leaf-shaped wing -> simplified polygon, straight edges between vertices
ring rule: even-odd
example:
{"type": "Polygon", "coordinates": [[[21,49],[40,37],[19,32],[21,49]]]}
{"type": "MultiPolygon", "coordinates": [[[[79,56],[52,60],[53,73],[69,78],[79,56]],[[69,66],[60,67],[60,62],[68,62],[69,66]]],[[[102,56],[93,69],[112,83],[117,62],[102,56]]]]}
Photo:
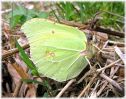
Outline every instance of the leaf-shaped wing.
{"type": "Polygon", "coordinates": [[[68,80],[75,77],[84,69],[87,64],[87,62],[85,58],[85,56],[81,56],[80,52],[86,50],[86,44],[87,40],[85,34],[76,28],[60,24],[44,19],[36,18],[26,22],[21,28],[26,35],[28,39],[30,46],[31,54],[31,58],[37,67],[39,73],[44,75],[48,77],[61,82],[64,81],[68,80]]]}

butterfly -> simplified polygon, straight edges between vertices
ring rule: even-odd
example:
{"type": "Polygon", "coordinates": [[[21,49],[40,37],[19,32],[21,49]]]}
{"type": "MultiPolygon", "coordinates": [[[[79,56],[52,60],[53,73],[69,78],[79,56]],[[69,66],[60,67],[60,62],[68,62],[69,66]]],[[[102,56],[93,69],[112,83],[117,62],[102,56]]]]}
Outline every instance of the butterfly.
{"type": "Polygon", "coordinates": [[[30,45],[31,59],[37,68],[37,71],[41,74],[47,77],[55,80],[61,82],[66,81],[73,78],[77,77],[81,72],[87,65],[88,63],[86,59],[86,55],[82,55],[82,51],[83,53],[86,49],[87,45],[87,39],[85,33],[74,27],[69,26],[61,24],[51,21],[47,19],[38,18],[34,18],[26,22],[22,25],[21,29],[25,34],[28,39],[29,45],[30,45]]]}

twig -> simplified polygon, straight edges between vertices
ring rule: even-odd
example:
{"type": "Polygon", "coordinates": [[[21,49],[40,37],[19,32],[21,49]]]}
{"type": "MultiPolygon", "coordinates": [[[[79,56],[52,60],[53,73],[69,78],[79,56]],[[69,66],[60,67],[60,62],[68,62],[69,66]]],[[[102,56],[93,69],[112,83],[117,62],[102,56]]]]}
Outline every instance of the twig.
{"type": "Polygon", "coordinates": [[[108,40],[107,40],[101,49],[101,51],[99,50],[98,53],[99,55],[102,50],[104,53],[106,51],[103,51],[103,50],[108,44],[108,40]]]}
{"type": "MultiPolygon", "coordinates": [[[[17,64],[17,62],[13,58],[9,58],[9,63],[12,64],[13,67],[19,75],[20,77],[25,79],[29,78],[28,74],[24,71],[24,69],[22,68],[22,66],[19,65],[19,64],[17,64]]],[[[28,68],[27,69],[28,69],[28,68]]],[[[28,71],[28,70],[27,70],[28,71]]]]}
{"type": "Polygon", "coordinates": [[[105,51],[103,51],[98,47],[94,44],[91,45],[93,46],[100,52],[105,53],[105,51]]]}
{"type": "MultiPolygon", "coordinates": [[[[108,47],[110,48],[104,48],[101,50],[105,51],[114,52],[116,50],[112,47],[113,48],[108,47]]],[[[120,50],[124,52],[125,48],[123,47],[119,47],[120,50]]]]}
{"type": "Polygon", "coordinates": [[[121,67],[124,67],[126,65],[118,64],[118,63],[114,65],[121,67]]]}
{"type": "Polygon", "coordinates": [[[95,68],[97,64],[93,65],[95,66],[91,66],[90,70],[83,75],[77,82],[77,84],[78,84],[84,80],[87,76],[91,74],[96,73],[96,68],[95,68]]]}
{"type": "Polygon", "coordinates": [[[9,86],[9,83],[6,83],[6,85],[7,93],[11,93],[11,90],[9,86]]]}
{"type": "Polygon", "coordinates": [[[96,93],[95,91],[97,88],[100,82],[100,80],[98,80],[92,92],[91,91],[91,96],[95,95],[93,94],[96,93]]]}
{"type": "Polygon", "coordinates": [[[82,97],[87,89],[89,88],[94,81],[95,77],[96,79],[97,74],[94,75],[94,76],[88,84],[82,91],[79,95],[78,98],[82,97]]]}
{"type": "Polygon", "coordinates": [[[93,68],[88,58],[86,56],[85,58],[88,63],[90,67],[91,70],[93,68]]]}
{"type": "Polygon", "coordinates": [[[106,47],[108,44],[108,39],[104,44],[101,50],[103,50],[105,47],[106,49],[106,47]]]}
{"type": "Polygon", "coordinates": [[[115,48],[115,51],[117,54],[121,59],[124,63],[125,65],[126,63],[125,61],[126,59],[124,55],[121,51],[117,46],[113,47],[115,48]]]}
{"type": "MultiPolygon", "coordinates": [[[[84,24],[71,21],[63,20],[65,19],[60,19],[60,23],[65,24],[71,26],[80,28],[78,27],[84,27],[85,26],[87,29],[87,25],[85,25],[84,24]]],[[[50,20],[55,21],[55,19],[54,18],[50,18],[50,20]]]]}
{"type": "Polygon", "coordinates": [[[63,94],[69,87],[72,83],[76,81],[77,80],[73,79],[69,81],[65,86],[59,93],[56,97],[57,98],[61,97],[63,94]]]}
{"type": "MultiPolygon", "coordinates": [[[[97,96],[99,96],[106,86],[107,86],[108,82],[105,82],[97,93],[97,96]]],[[[117,66],[115,70],[114,71],[113,73],[112,70],[111,68],[111,73],[110,78],[112,78],[119,68],[119,66],[117,66]]]]}
{"type": "MultiPolygon", "coordinates": [[[[7,52],[2,54],[2,58],[3,60],[8,57],[14,54],[19,52],[17,48],[13,48],[15,49],[12,49],[8,51],[7,52]]],[[[22,45],[23,49],[25,49],[29,48],[29,44],[24,45],[23,46],[22,45]]]]}
{"type": "Polygon", "coordinates": [[[110,29],[101,27],[102,26],[97,26],[93,29],[96,31],[100,31],[99,32],[105,33],[116,36],[123,37],[125,36],[125,33],[117,31],[114,31],[110,29]]]}
{"type": "Polygon", "coordinates": [[[106,47],[108,44],[108,39],[103,46],[102,49],[106,48],[106,47]]]}
{"type": "Polygon", "coordinates": [[[107,76],[105,74],[101,73],[100,76],[101,77],[105,79],[111,84],[119,90],[122,91],[123,90],[118,83],[107,76]]]}
{"type": "Polygon", "coordinates": [[[102,11],[110,14],[116,16],[124,19],[124,17],[120,15],[113,13],[109,11],[102,10],[102,11]]]}
{"type": "Polygon", "coordinates": [[[83,75],[85,76],[81,77],[81,79],[76,83],[78,84],[83,81],[83,79],[91,73],[91,70],[87,71],[89,72],[85,72],[87,73],[83,75]]]}
{"type": "Polygon", "coordinates": [[[124,47],[125,45],[126,44],[122,42],[118,42],[109,40],[108,44],[118,45],[116,46],[120,47],[124,47]]]}
{"type": "Polygon", "coordinates": [[[97,72],[101,72],[101,71],[111,67],[115,64],[121,61],[121,59],[119,59],[114,62],[102,68],[98,69],[97,68],[97,72]]]}
{"type": "MultiPolygon", "coordinates": [[[[13,58],[10,58],[10,61],[13,67],[17,72],[20,76],[20,77],[25,79],[29,78],[28,73],[27,75],[28,69],[27,67],[26,72],[22,69],[24,68],[21,68],[21,66],[19,66],[13,58]]],[[[21,80],[20,80],[18,84],[15,85],[17,85],[14,91],[13,96],[13,97],[17,97],[21,87],[23,83],[21,80]]]]}
{"type": "Polygon", "coordinates": [[[100,90],[96,93],[98,97],[100,95],[106,86],[107,86],[108,82],[105,82],[102,86],[101,88],[100,86],[100,90]]]}
{"type": "Polygon", "coordinates": [[[123,93],[121,93],[116,90],[115,90],[114,86],[110,84],[108,87],[108,89],[109,87],[112,92],[113,90],[113,94],[114,93],[116,97],[118,97],[123,96],[121,94],[123,93]]]}
{"type": "Polygon", "coordinates": [[[113,60],[115,59],[114,54],[114,52],[111,52],[107,53],[107,52],[104,54],[105,53],[101,53],[101,57],[104,58],[108,59],[113,60]]]}
{"type": "MultiPolygon", "coordinates": [[[[98,12],[100,13],[98,14],[106,13],[111,14],[111,15],[119,17],[123,19],[121,22],[121,20],[117,20],[117,18],[115,21],[119,22],[124,24],[124,17],[120,15],[107,11],[102,10],[98,12]]],[[[109,18],[109,19],[114,20],[113,18],[109,18]]],[[[103,19],[103,18],[102,17],[102,19],[103,19]]]]}
{"type": "Polygon", "coordinates": [[[16,84],[16,87],[13,94],[13,97],[17,97],[21,87],[23,83],[21,80],[20,80],[18,84],[16,84]]]}
{"type": "Polygon", "coordinates": [[[2,14],[8,13],[12,11],[12,9],[7,9],[3,11],[1,11],[1,15],[2,14]]]}

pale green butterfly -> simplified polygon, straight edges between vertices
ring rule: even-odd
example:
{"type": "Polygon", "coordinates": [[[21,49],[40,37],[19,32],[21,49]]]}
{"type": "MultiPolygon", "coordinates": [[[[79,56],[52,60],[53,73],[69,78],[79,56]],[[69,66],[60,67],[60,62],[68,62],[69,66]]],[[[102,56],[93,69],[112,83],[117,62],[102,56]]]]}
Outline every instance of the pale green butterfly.
{"type": "Polygon", "coordinates": [[[87,39],[85,34],[77,28],[61,24],[50,21],[50,20],[38,18],[34,18],[26,22],[21,28],[22,31],[24,32],[28,39],[30,45],[31,57],[31,58],[33,62],[36,66],[39,73],[45,76],[60,82],[68,80],[73,78],[79,75],[81,71],[85,68],[88,63],[86,59],[86,56],[81,54],[82,52],[86,50],[87,39]]]}

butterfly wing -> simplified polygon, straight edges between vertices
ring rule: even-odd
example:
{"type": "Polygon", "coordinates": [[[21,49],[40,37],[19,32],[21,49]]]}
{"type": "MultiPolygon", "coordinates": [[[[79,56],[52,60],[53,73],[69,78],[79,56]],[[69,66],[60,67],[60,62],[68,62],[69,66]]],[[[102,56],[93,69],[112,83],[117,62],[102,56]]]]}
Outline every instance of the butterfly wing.
{"type": "Polygon", "coordinates": [[[28,39],[30,45],[31,57],[32,61],[33,61],[37,68],[39,73],[45,75],[45,76],[60,82],[68,80],[77,76],[85,67],[87,63],[86,59],[85,61],[85,56],[81,56],[80,53],[81,51],[86,50],[86,44],[87,40],[85,34],[76,28],[56,23],[45,19],[35,18],[26,22],[21,28],[26,35],[28,39]]]}

